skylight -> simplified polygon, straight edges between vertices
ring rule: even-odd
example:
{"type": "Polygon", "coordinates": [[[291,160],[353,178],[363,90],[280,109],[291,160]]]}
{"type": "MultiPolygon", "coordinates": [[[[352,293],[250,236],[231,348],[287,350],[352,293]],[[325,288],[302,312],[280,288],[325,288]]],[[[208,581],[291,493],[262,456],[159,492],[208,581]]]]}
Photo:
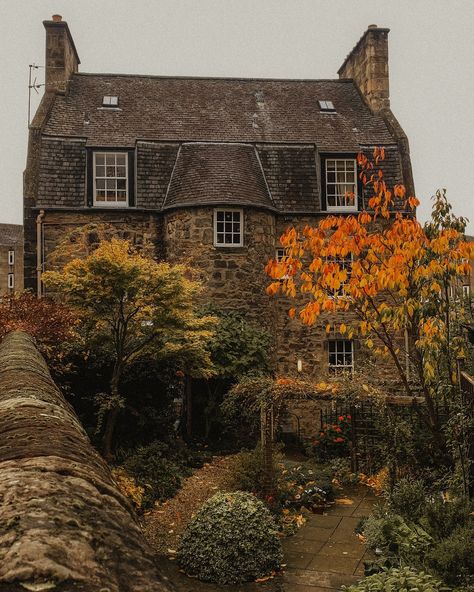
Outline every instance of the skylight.
{"type": "Polygon", "coordinates": [[[320,100],[318,101],[321,111],[327,111],[325,112],[335,111],[335,108],[333,102],[328,100],[320,100]]]}
{"type": "Polygon", "coordinates": [[[105,107],[118,107],[118,96],[104,96],[102,105],[105,107]]]}

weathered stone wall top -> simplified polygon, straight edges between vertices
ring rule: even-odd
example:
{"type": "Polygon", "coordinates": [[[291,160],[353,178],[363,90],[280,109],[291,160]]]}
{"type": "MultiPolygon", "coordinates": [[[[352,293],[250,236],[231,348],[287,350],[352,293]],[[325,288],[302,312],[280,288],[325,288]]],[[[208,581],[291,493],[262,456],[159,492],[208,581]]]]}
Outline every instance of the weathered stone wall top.
{"type": "Polygon", "coordinates": [[[7,335],[0,346],[0,496],[2,503],[0,510],[0,586],[2,590],[51,589],[59,591],[164,592],[172,589],[159,578],[153,559],[128,502],[118,491],[106,463],[92,447],[74,412],[52,380],[44,360],[27,334],[16,332],[7,335]],[[32,586],[51,583],[50,588],[36,588],[32,586]]]}

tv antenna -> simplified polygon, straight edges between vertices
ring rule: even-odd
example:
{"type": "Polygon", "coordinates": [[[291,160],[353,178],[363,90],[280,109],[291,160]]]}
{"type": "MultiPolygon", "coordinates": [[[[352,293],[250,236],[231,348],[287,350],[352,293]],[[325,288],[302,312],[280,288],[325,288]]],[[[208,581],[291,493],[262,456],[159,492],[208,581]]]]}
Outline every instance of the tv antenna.
{"type": "Polygon", "coordinates": [[[29,68],[28,91],[28,127],[31,122],[31,91],[34,90],[39,95],[38,89],[45,85],[37,83],[36,75],[33,80],[33,71],[43,67],[32,63],[34,64],[29,64],[29,68]]]}

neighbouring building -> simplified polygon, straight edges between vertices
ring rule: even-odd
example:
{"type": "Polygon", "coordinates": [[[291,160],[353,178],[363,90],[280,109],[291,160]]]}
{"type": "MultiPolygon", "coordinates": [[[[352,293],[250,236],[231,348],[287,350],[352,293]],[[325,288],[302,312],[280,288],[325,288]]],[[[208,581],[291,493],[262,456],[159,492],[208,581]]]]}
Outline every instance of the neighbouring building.
{"type": "Polygon", "coordinates": [[[267,328],[274,336],[276,365],[279,372],[318,376],[357,366],[360,349],[356,342],[324,333],[325,321],[307,329],[285,315],[290,303],[267,297],[264,264],[279,252],[279,237],[287,226],[313,224],[329,213],[348,214],[365,208],[368,196],[358,180],[356,156],[359,151],[371,152],[375,146],[385,147],[384,175],[389,184],[404,183],[412,194],[413,183],[407,138],[390,109],[388,63],[388,29],[370,25],[344,61],[336,79],[292,80],[173,77],[79,72],[79,57],[68,25],[57,15],[44,23],[46,34],[46,91],[29,130],[29,146],[24,186],[25,286],[41,292],[41,274],[55,245],[70,229],[94,221],[108,222],[137,245],[152,241],[157,258],[188,263],[197,269],[206,287],[204,298],[225,309],[237,309],[267,328]],[[346,192],[355,192],[355,203],[347,203],[346,192]]]}
{"type": "Polygon", "coordinates": [[[3,295],[23,290],[23,260],[24,256],[23,247],[23,229],[22,225],[0,223],[0,297],[3,295]]]}

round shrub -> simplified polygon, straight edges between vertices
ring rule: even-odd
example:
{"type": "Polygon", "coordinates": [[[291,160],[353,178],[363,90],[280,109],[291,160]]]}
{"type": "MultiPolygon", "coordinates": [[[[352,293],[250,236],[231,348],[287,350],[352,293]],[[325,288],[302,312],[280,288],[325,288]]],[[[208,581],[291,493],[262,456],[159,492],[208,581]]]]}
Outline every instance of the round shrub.
{"type": "Polygon", "coordinates": [[[365,578],[358,583],[348,588],[345,588],[346,592],[397,592],[401,591],[408,592],[438,592],[449,591],[448,587],[431,575],[421,571],[417,571],[408,567],[385,570],[365,578]]]}
{"type": "Polygon", "coordinates": [[[238,584],[268,575],[279,568],[283,558],[281,543],[277,535],[276,526],[269,511],[263,503],[249,493],[239,491],[232,493],[218,493],[207,501],[188,525],[181,540],[177,553],[177,559],[180,566],[188,575],[195,576],[202,580],[221,584],[238,584]]]}

